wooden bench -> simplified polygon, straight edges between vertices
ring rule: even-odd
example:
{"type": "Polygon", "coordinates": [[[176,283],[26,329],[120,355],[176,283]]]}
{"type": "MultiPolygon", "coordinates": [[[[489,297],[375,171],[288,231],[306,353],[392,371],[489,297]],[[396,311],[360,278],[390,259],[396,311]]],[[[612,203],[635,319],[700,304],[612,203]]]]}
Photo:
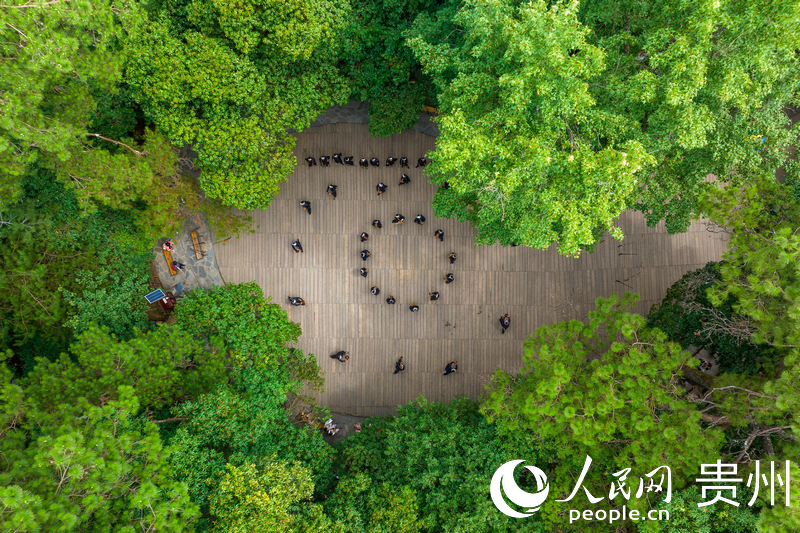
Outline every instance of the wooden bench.
{"type": "Polygon", "coordinates": [[[198,260],[205,256],[205,252],[201,249],[201,244],[205,244],[200,241],[196,232],[192,231],[191,233],[192,245],[194,249],[196,256],[198,260]]]}
{"type": "Polygon", "coordinates": [[[172,263],[172,261],[171,252],[167,250],[163,250],[163,253],[167,263],[170,274],[171,275],[173,276],[177,274],[177,271],[173,268],[172,263]]]}

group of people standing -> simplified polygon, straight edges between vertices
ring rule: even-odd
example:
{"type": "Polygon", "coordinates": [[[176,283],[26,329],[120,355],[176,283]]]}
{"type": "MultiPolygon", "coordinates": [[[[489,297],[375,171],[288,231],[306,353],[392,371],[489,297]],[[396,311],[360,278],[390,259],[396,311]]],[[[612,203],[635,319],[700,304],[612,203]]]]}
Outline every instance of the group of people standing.
{"type": "MultiPolygon", "coordinates": [[[[322,167],[329,167],[331,160],[337,164],[348,166],[354,166],[354,156],[343,157],[343,153],[335,153],[332,157],[324,156],[319,156],[319,161],[322,167]]],[[[389,167],[399,162],[399,168],[409,168],[408,157],[400,158],[390,157],[385,160],[385,166],[389,167]]],[[[368,160],[362,157],[359,161],[360,168],[381,167],[380,160],[374,157],[368,160]]],[[[344,364],[351,357],[347,351],[339,351],[329,356],[344,364]]],[[[443,375],[448,375],[456,372],[458,368],[457,361],[453,360],[446,364],[443,375]]],[[[338,184],[328,184],[326,194],[336,199],[338,192],[338,184]]],[[[372,253],[369,249],[365,248],[360,251],[359,255],[362,261],[366,262],[372,257],[372,253]]],[[[301,297],[289,297],[290,304],[294,306],[303,306],[307,304],[301,297]]],[[[398,212],[390,223],[394,225],[402,225],[405,221],[405,216],[398,212]]],[[[305,252],[298,238],[290,244],[295,253],[305,252]]],[[[510,325],[509,315],[505,314],[500,320],[503,334],[510,325]]],[[[380,181],[376,186],[378,196],[385,194],[388,190],[388,186],[380,181]]],[[[395,363],[395,374],[402,372],[406,367],[402,357],[395,363]]],[[[414,223],[423,227],[427,221],[425,215],[419,214],[414,217],[414,223]]],[[[449,284],[455,282],[455,275],[451,272],[447,272],[443,277],[444,284],[449,284]]],[[[299,203],[302,209],[311,215],[311,201],[304,200],[299,203]]],[[[428,292],[429,301],[437,301],[440,297],[440,293],[436,289],[428,292]]],[[[441,228],[432,233],[434,238],[444,243],[444,232],[441,228]]],[[[406,173],[402,173],[400,179],[399,186],[406,185],[412,181],[406,173]]],[[[458,257],[457,252],[452,252],[446,255],[450,265],[454,264],[458,257]]],[[[313,155],[305,158],[309,168],[317,166],[317,162],[313,155]]],[[[370,240],[370,234],[363,230],[359,236],[361,244],[370,240]]],[[[369,288],[371,295],[377,296],[381,295],[381,290],[376,284],[369,288]]],[[[428,162],[425,157],[419,157],[415,168],[425,167],[428,162]]],[[[383,228],[382,220],[376,219],[371,222],[374,229],[379,230],[383,228]]],[[[370,271],[365,265],[359,268],[359,275],[366,278],[370,271]]],[[[408,309],[413,313],[419,312],[420,308],[415,302],[411,302],[408,309]]],[[[395,296],[389,295],[384,299],[388,305],[396,304],[395,296]]],[[[449,184],[443,185],[446,189],[449,184]]]]}

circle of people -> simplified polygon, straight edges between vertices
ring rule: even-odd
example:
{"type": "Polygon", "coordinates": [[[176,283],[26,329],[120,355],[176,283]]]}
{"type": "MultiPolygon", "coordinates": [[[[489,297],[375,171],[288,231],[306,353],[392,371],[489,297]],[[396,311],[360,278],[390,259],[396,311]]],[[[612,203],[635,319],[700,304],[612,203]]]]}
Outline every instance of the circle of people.
{"type": "MultiPolygon", "coordinates": [[[[354,156],[342,157],[342,153],[337,153],[332,156],[319,156],[320,163],[324,167],[330,166],[331,158],[336,164],[354,166],[354,156]]],[[[407,157],[398,158],[388,157],[384,166],[392,166],[399,161],[399,168],[409,168],[407,157]]],[[[374,157],[369,160],[360,157],[359,164],[360,168],[380,167],[380,160],[374,157]]],[[[345,351],[340,351],[329,356],[343,363],[349,361],[349,353],[345,351]]],[[[457,361],[453,360],[446,365],[443,375],[448,375],[456,372],[458,368],[457,361]]],[[[510,316],[506,314],[499,319],[503,335],[510,325],[510,316]]],[[[289,296],[288,300],[292,306],[306,306],[304,298],[289,296]]],[[[397,213],[391,223],[396,226],[405,223],[405,218],[401,213],[397,213]]],[[[326,193],[336,199],[338,186],[334,184],[329,184],[326,193]]],[[[291,246],[295,253],[303,252],[302,243],[297,239],[292,242],[291,246]]],[[[395,364],[394,375],[406,369],[402,357],[395,364]]],[[[299,206],[311,216],[311,201],[303,200],[299,206]]],[[[388,187],[380,181],[375,187],[379,196],[387,191],[388,187]]],[[[442,276],[446,285],[455,281],[454,273],[450,272],[442,276]]],[[[423,215],[419,214],[414,219],[414,223],[424,227],[426,219],[423,215]]],[[[438,228],[432,235],[443,243],[444,239],[444,231],[438,228]]],[[[314,157],[309,156],[304,159],[310,168],[318,165],[314,157]]],[[[399,184],[400,186],[410,183],[410,178],[407,174],[402,173],[399,184]]],[[[431,301],[439,300],[440,293],[435,290],[429,292],[428,296],[431,301]]],[[[368,249],[364,249],[360,253],[361,260],[366,261],[372,254],[368,249]]],[[[423,168],[427,165],[427,161],[424,157],[420,157],[415,168],[423,168]]],[[[454,251],[446,255],[452,265],[457,259],[457,255],[454,251]]],[[[372,221],[372,226],[376,229],[380,229],[384,226],[381,221],[377,219],[372,221]]],[[[380,288],[376,285],[370,288],[370,293],[376,296],[380,295],[380,288]]],[[[419,306],[413,301],[408,309],[413,313],[419,312],[419,306]]],[[[366,278],[369,273],[369,268],[363,267],[358,270],[362,277],[366,278]]],[[[360,238],[362,243],[369,241],[369,234],[361,231],[360,238]]],[[[390,305],[396,305],[396,299],[389,294],[385,302],[390,305]]],[[[449,188],[449,183],[444,183],[443,188],[449,188]]]]}

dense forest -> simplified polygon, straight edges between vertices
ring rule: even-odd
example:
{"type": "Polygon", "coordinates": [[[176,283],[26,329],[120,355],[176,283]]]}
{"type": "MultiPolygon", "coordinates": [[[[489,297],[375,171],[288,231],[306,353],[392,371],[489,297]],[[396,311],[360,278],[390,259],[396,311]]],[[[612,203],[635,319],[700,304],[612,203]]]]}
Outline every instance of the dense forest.
{"type": "MultiPolygon", "coordinates": [[[[800,530],[800,216],[800,165],[790,155],[799,131],[788,115],[800,105],[800,0],[530,0],[5,0],[0,8],[0,531],[459,532],[795,533],[800,530]],[[414,126],[424,105],[436,108],[439,133],[425,174],[440,187],[431,202],[437,216],[467,221],[477,230],[476,243],[551,247],[570,257],[590,252],[604,236],[623,237],[613,220],[631,208],[675,234],[702,216],[730,238],[723,260],[686,274],[645,317],[630,312],[637,295],[600,299],[585,319],[551,324],[529,334],[518,373],[496,372],[479,402],[459,398],[444,406],[420,398],[391,417],[366,420],[362,431],[333,446],[290,414],[288,403],[325,384],[314,355],[290,347],[303,332],[254,282],[188,292],[175,310],[173,323],[155,326],[147,315],[153,245],[196,215],[225,236],[249,231],[248,210],[266,209],[296,165],[292,132],[306,129],[318,114],[349,99],[368,100],[372,136],[387,136],[414,126]],[[613,474],[630,467],[629,483],[664,464],[671,466],[672,500],[656,492],[609,502],[632,510],[669,509],[670,521],[569,522],[564,506],[550,505],[523,521],[497,512],[487,486],[496,469],[511,458],[523,458],[549,472],[551,500],[570,494],[589,454],[594,459],[575,501],[588,507],[587,494],[608,496],[613,474]],[[791,462],[792,507],[742,482],[731,503],[701,507],[700,463],[733,462],[745,481],[759,464],[791,462]],[[721,374],[712,378],[701,371],[689,346],[716,352],[721,374]]],[[[517,472],[518,486],[534,491],[534,477],[517,472]]],[[[312,405],[316,417],[326,416],[325,405],[312,405]]]]}

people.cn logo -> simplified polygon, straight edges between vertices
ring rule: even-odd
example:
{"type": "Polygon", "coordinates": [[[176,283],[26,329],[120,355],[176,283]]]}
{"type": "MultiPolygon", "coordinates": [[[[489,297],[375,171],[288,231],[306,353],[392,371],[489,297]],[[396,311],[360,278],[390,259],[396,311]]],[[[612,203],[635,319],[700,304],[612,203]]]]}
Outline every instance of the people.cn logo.
{"type": "Polygon", "coordinates": [[[549,487],[546,474],[536,466],[525,465],[526,469],[532,473],[536,481],[537,492],[531,493],[522,490],[516,483],[514,479],[514,472],[517,465],[524,462],[524,460],[513,460],[501,465],[493,475],[490,486],[491,497],[498,510],[510,517],[517,518],[525,518],[530,516],[538,510],[549,494],[549,487]],[[510,507],[503,498],[503,492],[508,500],[527,512],[519,512],[510,507]]]}

